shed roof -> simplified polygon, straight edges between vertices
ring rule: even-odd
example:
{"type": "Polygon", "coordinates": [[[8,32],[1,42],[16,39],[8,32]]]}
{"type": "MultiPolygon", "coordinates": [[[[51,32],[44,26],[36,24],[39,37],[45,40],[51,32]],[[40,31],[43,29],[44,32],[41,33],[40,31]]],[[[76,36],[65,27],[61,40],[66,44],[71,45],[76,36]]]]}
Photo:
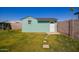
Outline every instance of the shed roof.
{"type": "MultiPolygon", "coordinates": [[[[39,21],[50,21],[57,22],[57,19],[55,18],[34,18],[37,19],[39,21]]],[[[27,17],[23,17],[25,18],[21,18],[21,20],[24,19],[29,18],[27,17]]],[[[30,15],[29,17],[31,17],[30,15]]]]}
{"type": "Polygon", "coordinates": [[[55,21],[56,23],[57,19],[55,18],[35,18],[39,21],[55,21]]]}

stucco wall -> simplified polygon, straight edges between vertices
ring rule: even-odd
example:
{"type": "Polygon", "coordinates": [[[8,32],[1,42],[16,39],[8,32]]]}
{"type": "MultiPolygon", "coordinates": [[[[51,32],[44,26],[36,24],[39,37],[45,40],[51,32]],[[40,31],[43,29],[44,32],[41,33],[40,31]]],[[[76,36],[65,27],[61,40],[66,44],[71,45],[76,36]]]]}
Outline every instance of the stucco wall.
{"type": "Polygon", "coordinates": [[[22,32],[49,32],[49,23],[38,23],[37,19],[30,17],[27,18],[22,20],[22,32]],[[28,20],[31,20],[32,21],[31,24],[28,24],[28,20]]]}
{"type": "Polygon", "coordinates": [[[49,24],[27,24],[25,25],[26,24],[22,25],[22,32],[49,32],[49,24]]]}

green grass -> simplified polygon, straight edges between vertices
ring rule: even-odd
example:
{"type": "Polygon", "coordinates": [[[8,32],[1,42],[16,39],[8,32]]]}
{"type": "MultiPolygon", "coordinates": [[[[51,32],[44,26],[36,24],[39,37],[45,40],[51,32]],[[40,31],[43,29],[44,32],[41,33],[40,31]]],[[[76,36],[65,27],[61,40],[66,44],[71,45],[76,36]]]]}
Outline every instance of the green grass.
{"type": "Polygon", "coordinates": [[[79,40],[69,38],[69,37],[62,35],[52,35],[48,36],[47,40],[50,46],[51,47],[47,49],[43,48],[42,49],[43,41],[44,39],[45,41],[44,37],[45,39],[46,35],[45,33],[22,33],[21,31],[15,30],[17,31],[11,30],[6,30],[4,31],[0,30],[0,51],[4,50],[3,51],[5,50],[13,52],[46,52],[44,51],[48,52],[52,52],[50,51],[55,52],[56,51],[57,53],[57,51],[61,52],[65,51],[69,52],[69,51],[73,52],[74,51],[79,51],[79,40]]]}

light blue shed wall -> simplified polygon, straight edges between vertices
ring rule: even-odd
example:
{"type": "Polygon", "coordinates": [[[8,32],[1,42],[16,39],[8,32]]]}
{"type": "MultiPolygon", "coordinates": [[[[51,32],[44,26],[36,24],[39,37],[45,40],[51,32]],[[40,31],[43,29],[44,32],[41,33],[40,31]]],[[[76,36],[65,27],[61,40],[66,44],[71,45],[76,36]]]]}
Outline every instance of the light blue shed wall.
{"type": "Polygon", "coordinates": [[[49,24],[27,24],[22,26],[23,28],[22,27],[22,32],[49,32],[49,24]]]}
{"type": "Polygon", "coordinates": [[[23,19],[22,22],[22,32],[49,32],[49,23],[37,23],[39,22],[35,19],[30,17],[29,18],[23,19]],[[28,20],[31,20],[33,22],[30,24],[28,24],[28,20]]]}

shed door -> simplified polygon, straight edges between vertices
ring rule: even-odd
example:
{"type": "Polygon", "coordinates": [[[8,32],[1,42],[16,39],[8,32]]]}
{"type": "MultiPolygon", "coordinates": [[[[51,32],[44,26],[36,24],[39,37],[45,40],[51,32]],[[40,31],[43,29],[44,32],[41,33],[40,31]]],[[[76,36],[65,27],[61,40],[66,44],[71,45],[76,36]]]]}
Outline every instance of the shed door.
{"type": "Polygon", "coordinates": [[[57,24],[55,22],[54,24],[50,24],[50,32],[57,32],[57,24]]]}

